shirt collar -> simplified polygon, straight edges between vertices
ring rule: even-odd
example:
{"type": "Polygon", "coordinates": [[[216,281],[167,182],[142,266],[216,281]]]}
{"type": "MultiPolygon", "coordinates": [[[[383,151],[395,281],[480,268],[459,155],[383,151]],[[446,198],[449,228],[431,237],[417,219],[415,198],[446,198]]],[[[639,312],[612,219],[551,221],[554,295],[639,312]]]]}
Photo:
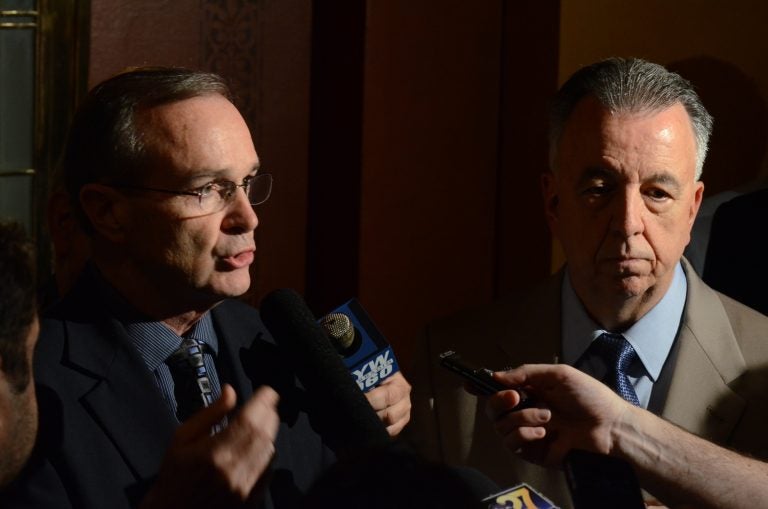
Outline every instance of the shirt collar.
{"type": "MultiPolygon", "coordinates": [[[[677,334],[683,314],[687,292],[687,279],[679,262],[675,267],[673,279],[667,292],[655,306],[622,334],[633,347],[649,376],[653,381],[657,380],[677,334]]],[[[592,341],[606,331],[590,318],[576,294],[566,271],[562,286],[563,349],[563,362],[572,365],[582,356],[592,341]]]]}
{"type": "MultiPolygon", "coordinates": [[[[96,289],[112,314],[124,327],[133,344],[139,352],[150,371],[154,371],[161,364],[179,347],[182,339],[161,321],[151,320],[136,310],[103,276],[93,264],[87,267],[96,283],[96,289]]],[[[216,356],[218,353],[218,340],[213,325],[210,310],[198,320],[184,336],[196,339],[204,343],[216,356]]]]}
{"type": "MultiPolygon", "coordinates": [[[[182,338],[160,321],[136,321],[124,324],[127,332],[149,369],[153,371],[179,348],[182,338]]],[[[212,323],[210,312],[206,312],[183,337],[188,338],[193,338],[205,344],[214,354],[218,354],[218,343],[212,323]]]]}

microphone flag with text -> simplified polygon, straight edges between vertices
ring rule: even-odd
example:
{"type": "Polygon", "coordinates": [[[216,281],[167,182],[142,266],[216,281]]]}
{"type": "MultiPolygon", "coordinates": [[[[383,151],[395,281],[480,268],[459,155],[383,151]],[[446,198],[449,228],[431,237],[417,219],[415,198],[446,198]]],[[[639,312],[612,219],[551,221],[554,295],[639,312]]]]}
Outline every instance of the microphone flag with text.
{"type": "Polygon", "coordinates": [[[543,495],[526,483],[522,483],[511,488],[505,490],[483,499],[484,508],[492,509],[559,509],[554,504],[543,495]]]}
{"type": "Polygon", "coordinates": [[[311,403],[318,410],[313,416],[321,425],[321,432],[331,447],[339,453],[384,446],[390,442],[386,429],[365,397],[354,382],[336,350],[301,297],[291,289],[278,289],[265,296],[260,305],[261,318],[278,346],[293,360],[291,364],[299,380],[304,387],[311,403]]]}
{"type": "Polygon", "coordinates": [[[326,332],[361,391],[367,392],[374,388],[387,378],[400,370],[392,349],[357,299],[351,299],[319,320],[320,324],[326,332]]]}

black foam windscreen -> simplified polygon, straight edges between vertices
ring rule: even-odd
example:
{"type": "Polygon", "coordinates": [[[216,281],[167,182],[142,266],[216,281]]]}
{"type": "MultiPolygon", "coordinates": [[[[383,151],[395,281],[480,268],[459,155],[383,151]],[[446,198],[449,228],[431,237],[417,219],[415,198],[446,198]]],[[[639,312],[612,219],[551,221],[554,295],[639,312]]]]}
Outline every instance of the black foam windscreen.
{"type": "Polygon", "coordinates": [[[303,300],[294,290],[280,289],[267,294],[261,302],[260,310],[262,319],[278,345],[293,360],[292,364],[315,409],[313,419],[320,424],[320,431],[327,443],[339,454],[353,454],[365,449],[382,446],[390,442],[389,436],[384,426],[354,381],[339,355],[303,300]]]}
{"type": "Polygon", "coordinates": [[[474,509],[487,508],[489,504],[482,504],[481,499],[499,491],[498,486],[477,471],[463,467],[452,467],[442,463],[426,460],[400,444],[395,443],[388,447],[373,449],[362,455],[343,459],[335,464],[318,479],[310,489],[300,506],[342,509],[391,509],[395,508],[474,509]]]}

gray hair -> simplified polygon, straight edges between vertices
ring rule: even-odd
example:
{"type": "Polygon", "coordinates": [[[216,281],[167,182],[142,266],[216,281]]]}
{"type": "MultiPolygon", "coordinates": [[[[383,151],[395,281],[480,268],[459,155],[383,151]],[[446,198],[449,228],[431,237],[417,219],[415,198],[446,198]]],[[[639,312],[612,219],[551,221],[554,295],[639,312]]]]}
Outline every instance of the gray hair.
{"type": "Polygon", "coordinates": [[[610,58],[583,68],[572,75],[555,96],[550,115],[549,150],[551,170],[556,171],[558,147],[566,122],[578,103],[587,95],[596,98],[603,107],[613,112],[639,113],[659,111],[680,103],[685,107],[691,122],[697,146],[695,180],[700,179],[713,125],[713,119],[706,109],[689,81],[657,64],[640,59],[610,58]]]}
{"type": "Polygon", "coordinates": [[[71,125],[61,164],[59,179],[63,181],[76,216],[87,233],[92,233],[92,228],[80,205],[79,194],[84,185],[95,182],[112,183],[120,181],[131,183],[144,176],[146,170],[147,156],[143,132],[135,120],[137,113],[146,109],[199,96],[218,94],[231,100],[230,90],[222,78],[215,74],[181,68],[165,67],[145,67],[131,69],[116,75],[93,88],[80,106],[71,125]]]}

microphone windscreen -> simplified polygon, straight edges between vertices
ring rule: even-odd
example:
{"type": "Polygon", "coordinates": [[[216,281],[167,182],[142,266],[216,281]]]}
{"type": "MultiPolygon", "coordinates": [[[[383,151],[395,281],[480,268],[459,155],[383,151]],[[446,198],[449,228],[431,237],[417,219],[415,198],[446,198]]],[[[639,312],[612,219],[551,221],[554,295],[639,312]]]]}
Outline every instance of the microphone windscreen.
{"type": "Polygon", "coordinates": [[[389,443],[389,436],[384,426],[353,379],[337,352],[303,300],[297,293],[289,289],[278,289],[265,296],[261,303],[260,310],[262,319],[278,346],[283,349],[288,357],[294,360],[292,364],[315,409],[313,420],[320,424],[320,431],[329,445],[339,454],[353,453],[363,449],[382,446],[389,443]]]}
{"type": "Polygon", "coordinates": [[[330,313],[319,320],[319,323],[328,336],[332,343],[339,352],[343,352],[352,346],[355,338],[355,332],[354,327],[349,317],[342,313],[330,313]]]}
{"type": "Polygon", "coordinates": [[[498,490],[497,486],[478,472],[463,468],[454,468],[442,463],[429,461],[397,443],[387,447],[369,450],[365,454],[343,459],[335,464],[318,479],[308,491],[305,499],[301,503],[301,507],[331,507],[335,509],[400,509],[404,508],[465,509],[486,509],[488,505],[481,502],[483,496],[498,490]]]}

